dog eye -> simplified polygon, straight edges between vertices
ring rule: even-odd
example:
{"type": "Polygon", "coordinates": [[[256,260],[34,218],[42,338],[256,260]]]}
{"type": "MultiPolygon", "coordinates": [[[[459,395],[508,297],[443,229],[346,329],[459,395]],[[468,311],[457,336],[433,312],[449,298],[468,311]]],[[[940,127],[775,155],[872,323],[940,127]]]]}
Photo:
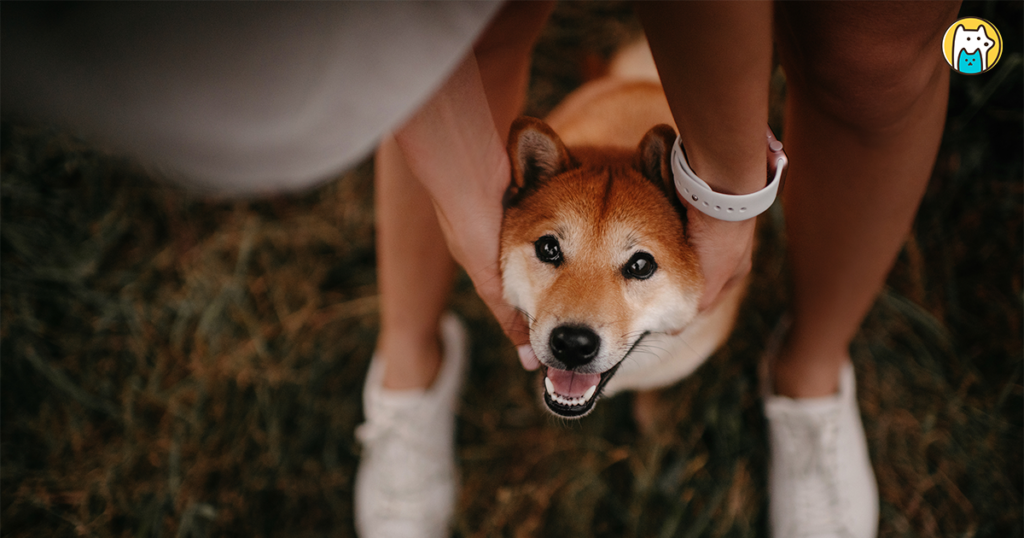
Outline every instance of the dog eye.
{"type": "Polygon", "coordinates": [[[645,252],[636,252],[630,259],[622,269],[623,273],[626,278],[632,278],[642,280],[646,279],[652,276],[656,270],[657,266],[652,255],[645,252]]]}
{"type": "Polygon", "coordinates": [[[537,258],[543,262],[558,266],[563,262],[563,257],[558,240],[554,236],[546,235],[535,241],[534,245],[537,258]]]}

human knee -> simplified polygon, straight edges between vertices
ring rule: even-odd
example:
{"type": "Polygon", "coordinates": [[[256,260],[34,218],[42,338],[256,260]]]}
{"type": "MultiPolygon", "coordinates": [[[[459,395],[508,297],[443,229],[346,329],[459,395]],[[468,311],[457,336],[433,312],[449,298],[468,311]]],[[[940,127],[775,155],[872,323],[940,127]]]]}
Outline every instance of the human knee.
{"type": "Polygon", "coordinates": [[[815,68],[804,90],[822,112],[852,127],[867,131],[883,130],[899,123],[911,113],[916,102],[930,89],[944,80],[934,62],[921,62],[920,56],[903,53],[894,55],[888,50],[865,50],[855,57],[840,58],[832,65],[815,68]]]}
{"type": "Polygon", "coordinates": [[[947,68],[942,58],[940,44],[943,31],[948,25],[949,10],[896,10],[892,12],[872,13],[861,3],[833,13],[794,14],[782,9],[779,13],[779,52],[792,92],[826,115],[852,128],[868,132],[884,130],[898,124],[911,113],[922,96],[947,80],[942,76],[947,68]]]}

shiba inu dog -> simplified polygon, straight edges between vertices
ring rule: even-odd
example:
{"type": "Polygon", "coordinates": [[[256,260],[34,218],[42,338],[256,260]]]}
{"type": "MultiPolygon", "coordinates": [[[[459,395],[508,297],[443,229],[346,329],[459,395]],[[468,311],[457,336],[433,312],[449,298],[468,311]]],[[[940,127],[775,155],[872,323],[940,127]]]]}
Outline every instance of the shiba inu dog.
{"type": "Polygon", "coordinates": [[[501,237],[501,265],[506,299],[528,318],[532,348],[543,367],[543,402],[557,416],[576,419],[589,413],[601,395],[624,390],[646,390],[669,386],[692,372],[729,336],[746,286],[733,287],[711,309],[697,313],[704,277],[686,237],[686,208],[676,197],[670,158],[676,136],[670,110],[656,77],[624,78],[613,75],[587,84],[572,94],[544,121],[522,116],[512,126],[507,147],[513,176],[506,195],[501,237]]]}

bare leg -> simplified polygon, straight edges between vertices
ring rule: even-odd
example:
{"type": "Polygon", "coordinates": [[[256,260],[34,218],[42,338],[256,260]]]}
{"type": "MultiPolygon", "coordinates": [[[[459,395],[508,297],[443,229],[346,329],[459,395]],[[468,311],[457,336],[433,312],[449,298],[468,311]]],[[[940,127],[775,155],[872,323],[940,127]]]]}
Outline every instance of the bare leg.
{"type": "Polygon", "coordinates": [[[943,31],[954,21],[958,6],[954,3],[874,4],[875,3],[779,5],[776,16],[779,51],[788,79],[785,143],[792,163],[785,194],[786,222],[794,283],[792,328],[774,369],[777,394],[793,397],[823,396],[837,392],[840,368],[850,360],[848,346],[881,287],[903,243],[931,173],[941,138],[947,104],[949,69],[939,52],[943,31]]]}
{"type": "Polygon", "coordinates": [[[385,362],[384,387],[392,390],[428,387],[438,371],[441,356],[437,336],[439,318],[446,304],[455,268],[455,264],[448,253],[428,195],[406,166],[399,149],[392,138],[388,137],[381,144],[376,155],[375,167],[375,189],[378,265],[378,282],[380,294],[381,330],[377,346],[377,357],[385,362]]]}
{"type": "MultiPolygon", "coordinates": [[[[439,368],[441,357],[437,335],[439,319],[446,305],[455,265],[447,250],[429,195],[409,169],[395,141],[389,137],[383,141],[376,155],[376,185],[378,276],[381,298],[381,331],[377,346],[377,357],[385,362],[384,387],[390,389],[424,388],[431,384],[439,368]]],[[[533,43],[553,5],[549,3],[530,2],[505,5],[475,47],[483,82],[497,129],[504,135],[523,104],[528,76],[529,56],[533,43]]]]}

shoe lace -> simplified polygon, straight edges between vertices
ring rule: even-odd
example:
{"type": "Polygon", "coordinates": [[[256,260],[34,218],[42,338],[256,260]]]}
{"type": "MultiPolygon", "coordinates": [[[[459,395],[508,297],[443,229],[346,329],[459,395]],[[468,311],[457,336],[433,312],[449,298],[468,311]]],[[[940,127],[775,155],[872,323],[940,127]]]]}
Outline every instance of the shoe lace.
{"type": "Polygon", "coordinates": [[[845,526],[837,517],[842,511],[837,475],[838,417],[827,415],[808,420],[808,416],[790,422],[789,428],[793,435],[787,448],[790,452],[789,461],[794,463],[790,469],[792,479],[799,487],[793,489],[795,514],[793,521],[798,522],[799,527],[793,530],[795,536],[806,536],[826,534],[841,536],[849,536],[845,526]]]}

